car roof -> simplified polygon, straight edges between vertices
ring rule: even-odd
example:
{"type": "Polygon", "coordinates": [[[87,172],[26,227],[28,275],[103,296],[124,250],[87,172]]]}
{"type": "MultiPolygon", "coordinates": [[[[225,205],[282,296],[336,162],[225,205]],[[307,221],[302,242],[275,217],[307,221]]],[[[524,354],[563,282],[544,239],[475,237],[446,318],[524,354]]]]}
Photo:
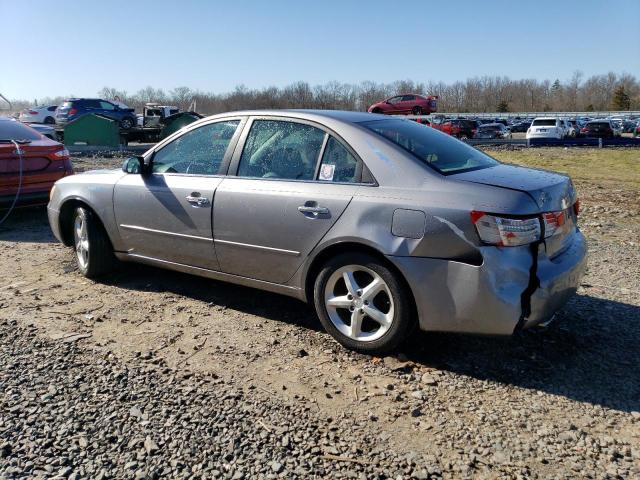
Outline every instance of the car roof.
{"type": "Polygon", "coordinates": [[[501,126],[505,126],[501,123],[489,123],[481,125],[481,127],[490,127],[501,126]]]}
{"type": "Polygon", "coordinates": [[[335,120],[347,123],[358,123],[368,121],[395,118],[386,115],[354,111],[328,110],[298,109],[269,109],[265,110],[248,110],[228,112],[215,115],[212,117],[245,116],[274,116],[291,117],[303,119],[320,121],[328,119],[335,120]]]}

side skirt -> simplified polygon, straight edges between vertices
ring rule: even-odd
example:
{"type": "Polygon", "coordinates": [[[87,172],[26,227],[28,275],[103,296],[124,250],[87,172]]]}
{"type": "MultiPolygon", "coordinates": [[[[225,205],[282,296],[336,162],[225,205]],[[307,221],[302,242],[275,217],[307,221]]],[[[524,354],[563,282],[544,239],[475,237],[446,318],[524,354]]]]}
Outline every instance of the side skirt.
{"type": "Polygon", "coordinates": [[[182,264],[135,254],[129,254],[121,252],[114,252],[117,259],[126,262],[134,262],[199,276],[212,279],[267,291],[293,297],[298,299],[304,301],[304,292],[301,288],[273,283],[202,268],[182,264]]]}

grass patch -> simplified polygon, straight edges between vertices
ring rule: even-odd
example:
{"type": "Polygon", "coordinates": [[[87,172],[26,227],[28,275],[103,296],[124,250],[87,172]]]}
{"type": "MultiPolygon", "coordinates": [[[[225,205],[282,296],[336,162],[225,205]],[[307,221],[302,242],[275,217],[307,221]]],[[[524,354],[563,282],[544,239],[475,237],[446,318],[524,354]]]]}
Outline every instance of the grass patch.
{"type": "Polygon", "coordinates": [[[556,148],[525,148],[517,150],[495,150],[487,149],[488,154],[503,162],[546,169],[568,174],[577,182],[581,181],[602,184],[614,184],[619,187],[633,189],[640,189],[640,149],[592,148],[556,148]]]}

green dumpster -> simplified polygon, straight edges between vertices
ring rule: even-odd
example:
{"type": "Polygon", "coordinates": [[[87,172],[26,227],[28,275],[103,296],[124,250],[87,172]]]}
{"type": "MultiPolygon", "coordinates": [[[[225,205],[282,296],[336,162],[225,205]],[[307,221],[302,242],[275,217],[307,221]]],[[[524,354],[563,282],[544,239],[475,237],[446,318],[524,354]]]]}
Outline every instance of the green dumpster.
{"type": "Polygon", "coordinates": [[[181,128],[202,118],[202,115],[195,112],[181,112],[169,116],[165,118],[163,122],[164,126],[162,129],[160,138],[163,139],[167,137],[177,131],[181,129],[181,128]]]}
{"type": "Polygon", "coordinates": [[[65,145],[88,145],[118,147],[120,143],[120,127],[117,121],[98,114],[86,114],[68,123],[64,129],[64,141],[65,145]]]}

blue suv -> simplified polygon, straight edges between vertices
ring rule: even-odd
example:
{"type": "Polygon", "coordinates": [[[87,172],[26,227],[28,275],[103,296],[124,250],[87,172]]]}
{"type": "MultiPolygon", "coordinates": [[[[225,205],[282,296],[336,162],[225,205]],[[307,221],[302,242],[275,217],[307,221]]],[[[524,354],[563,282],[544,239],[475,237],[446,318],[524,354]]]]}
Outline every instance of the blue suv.
{"type": "Polygon", "coordinates": [[[73,120],[81,116],[92,113],[99,114],[118,121],[122,130],[128,130],[136,126],[136,117],[135,110],[130,108],[122,108],[116,104],[106,100],[98,99],[73,98],[67,100],[58,107],[55,116],[56,125],[64,125],[73,120]]]}

